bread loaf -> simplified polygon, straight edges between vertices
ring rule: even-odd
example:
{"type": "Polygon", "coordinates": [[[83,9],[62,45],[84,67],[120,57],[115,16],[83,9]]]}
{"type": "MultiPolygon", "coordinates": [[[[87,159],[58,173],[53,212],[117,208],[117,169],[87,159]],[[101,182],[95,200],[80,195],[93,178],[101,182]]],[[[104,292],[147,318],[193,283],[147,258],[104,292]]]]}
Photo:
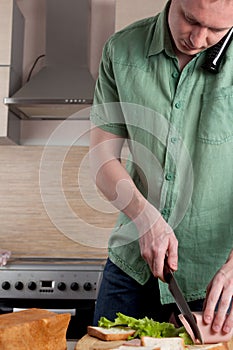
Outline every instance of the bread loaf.
{"type": "Polygon", "coordinates": [[[0,315],[0,349],[3,350],[63,350],[67,349],[66,340],[66,334],[71,315],[69,314],[57,314],[46,310],[36,309],[27,309],[29,310],[20,311],[15,313],[11,313],[0,315]]]}

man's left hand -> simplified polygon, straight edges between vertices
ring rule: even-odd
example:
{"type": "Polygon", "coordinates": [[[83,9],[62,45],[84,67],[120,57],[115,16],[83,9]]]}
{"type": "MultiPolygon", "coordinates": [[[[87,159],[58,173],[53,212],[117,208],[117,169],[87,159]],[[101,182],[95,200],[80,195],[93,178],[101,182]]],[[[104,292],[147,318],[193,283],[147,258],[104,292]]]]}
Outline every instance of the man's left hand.
{"type": "Polygon", "coordinates": [[[208,286],[206,298],[204,308],[203,321],[207,324],[212,324],[212,330],[217,333],[221,331],[221,330],[225,333],[230,333],[233,328],[233,306],[231,305],[232,301],[233,293],[233,250],[232,250],[226,262],[220,269],[213,278],[208,286]],[[218,307],[216,312],[216,306],[218,307]]]}

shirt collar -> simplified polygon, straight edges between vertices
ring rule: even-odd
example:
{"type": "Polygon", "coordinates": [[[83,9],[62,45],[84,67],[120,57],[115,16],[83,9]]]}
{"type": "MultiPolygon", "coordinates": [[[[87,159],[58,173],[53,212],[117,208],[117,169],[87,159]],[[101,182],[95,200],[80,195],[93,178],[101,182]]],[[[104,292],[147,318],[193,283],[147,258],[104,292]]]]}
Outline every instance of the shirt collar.
{"type": "Polygon", "coordinates": [[[174,51],[172,47],[172,43],[167,18],[170,5],[170,1],[168,1],[164,9],[158,16],[158,17],[154,33],[149,47],[147,57],[154,55],[156,55],[164,51],[171,57],[175,57],[175,55],[174,51]]]}

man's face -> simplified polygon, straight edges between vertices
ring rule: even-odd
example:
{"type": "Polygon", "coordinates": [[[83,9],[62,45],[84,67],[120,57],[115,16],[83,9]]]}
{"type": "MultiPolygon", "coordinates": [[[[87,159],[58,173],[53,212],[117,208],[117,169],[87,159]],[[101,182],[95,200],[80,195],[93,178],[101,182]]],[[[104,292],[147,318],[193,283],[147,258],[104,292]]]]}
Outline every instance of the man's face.
{"type": "Polygon", "coordinates": [[[203,50],[217,43],[228,31],[233,25],[233,1],[215,0],[217,1],[207,0],[172,0],[169,11],[168,22],[177,53],[182,53],[188,55],[194,55],[203,50]]]}

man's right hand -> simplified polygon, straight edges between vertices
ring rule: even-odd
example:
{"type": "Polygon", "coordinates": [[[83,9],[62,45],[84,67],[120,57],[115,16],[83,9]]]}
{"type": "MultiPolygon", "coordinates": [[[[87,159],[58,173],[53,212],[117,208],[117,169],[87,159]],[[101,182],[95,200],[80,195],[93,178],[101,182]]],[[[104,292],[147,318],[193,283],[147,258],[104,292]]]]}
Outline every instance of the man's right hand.
{"type": "Polygon", "coordinates": [[[172,229],[163,218],[161,214],[152,206],[149,203],[143,214],[140,215],[141,217],[134,220],[140,235],[139,242],[142,256],[148,264],[154,276],[159,278],[164,281],[163,273],[165,256],[167,256],[167,261],[170,268],[174,271],[176,271],[178,266],[178,241],[172,229]]]}

